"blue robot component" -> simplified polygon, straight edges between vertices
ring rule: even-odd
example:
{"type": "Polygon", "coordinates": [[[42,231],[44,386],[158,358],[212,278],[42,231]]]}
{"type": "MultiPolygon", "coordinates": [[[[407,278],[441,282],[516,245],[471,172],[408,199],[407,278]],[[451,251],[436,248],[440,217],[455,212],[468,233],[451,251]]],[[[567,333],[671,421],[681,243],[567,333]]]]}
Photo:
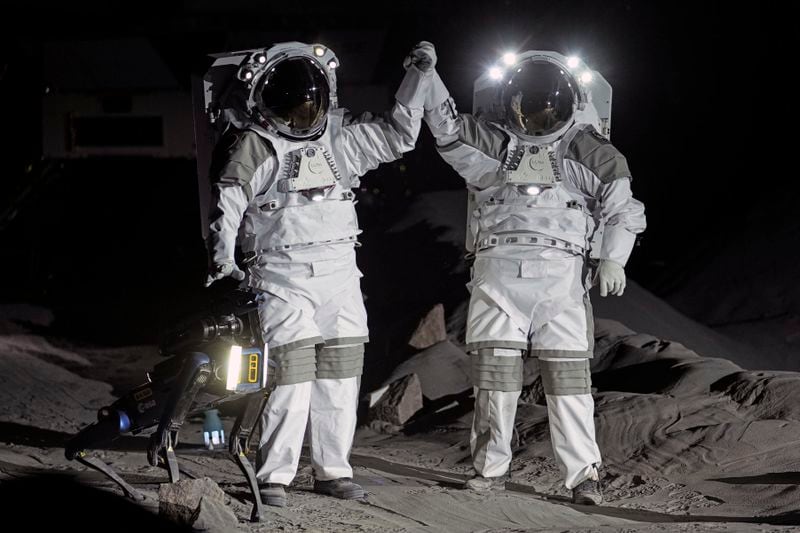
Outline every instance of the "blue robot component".
{"type": "Polygon", "coordinates": [[[247,479],[255,503],[250,520],[260,521],[264,515],[255,473],[246,455],[249,451],[249,439],[271,389],[268,355],[263,350],[254,295],[243,292],[225,304],[226,309],[215,315],[189,321],[168,334],[160,346],[161,352],[167,359],[147,374],[147,382],[135,388],[112,404],[99,410],[98,421],[83,429],[68,442],[65,448],[66,457],[99,471],[117,483],[130,498],[143,501],[143,495],[126,482],[107,465],[98,459],[87,454],[86,449],[103,448],[121,436],[138,434],[156,427],[150,438],[147,453],[149,464],[167,468],[171,483],[179,480],[179,471],[174,449],[177,445],[179,431],[187,416],[204,413],[230,400],[247,397],[246,406],[237,418],[231,433],[229,451],[247,479]]]}

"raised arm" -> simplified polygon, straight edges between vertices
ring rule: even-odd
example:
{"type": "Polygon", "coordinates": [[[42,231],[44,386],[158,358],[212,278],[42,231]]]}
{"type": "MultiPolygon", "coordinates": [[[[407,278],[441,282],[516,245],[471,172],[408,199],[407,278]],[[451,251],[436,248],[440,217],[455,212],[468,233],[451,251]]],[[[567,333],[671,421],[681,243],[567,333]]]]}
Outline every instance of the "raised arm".
{"type": "Polygon", "coordinates": [[[509,139],[504,132],[485,121],[477,119],[469,114],[458,114],[453,100],[438,74],[435,71],[425,104],[425,120],[437,142],[437,149],[444,160],[452,166],[466,181],[469,186],[478,189],[482,189],[492,184],[497,178],[497,174],[505,158],[509,139]]]}
{"type": "Polygon", "coordinates": [[[384,115],[363,114],[356,119],[346,117],[343,127],[343,144],[345,152],[355,174],[361,176],[381,163],[394,161],[414,148],[419,132],[423,115],[423,106],[434,72],[433,68],[436,60],[435,51],[430,43],[422,42],[415,47],[405,61],[406,74],[395,96],[395,102],[391,110],[384,115]]]}
{"type": "Polygon", "coordinates": [[[234,254],[236,239],[243,215],[253,196],[265,188],[269,180],[273,179],[274,167],[274,153],[268,142],[252,131],[229,130],[222,138],[215,149],[212,159],[210,174],[212,183],[211,206],[209,220],[209,234],[206,243],[209,255],[209,271],[206,286],[226,276],[231,276],[238,280],[244,279],[244,273],[235,265],[234,254]]]}

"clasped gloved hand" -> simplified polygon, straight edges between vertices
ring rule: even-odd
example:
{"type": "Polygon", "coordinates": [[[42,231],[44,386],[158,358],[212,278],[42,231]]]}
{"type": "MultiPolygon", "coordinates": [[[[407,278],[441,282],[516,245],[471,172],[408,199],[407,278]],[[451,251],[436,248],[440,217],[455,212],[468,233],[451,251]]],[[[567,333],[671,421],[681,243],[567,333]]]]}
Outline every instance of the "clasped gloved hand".
{"type": "Polygon", "coordinates": [[[596,285],[599,281],[600,289],[600,294],[603,298],[609,294],[613,295],[622,296],[626,285],[626,275],[623,267],[614,261],[603,259],[600,262],[595,280],[596,285]]]}
{"type": "Polygon", "coordinates": [[[241,281],[245,279],[245,273],[237,267],[234,261],[231,260],[218,263],[215,263],[209,267],[209,271],[205,285],[205,287],[209,287],[213,283],[225,277],[230,276],[237,281],[241,281]]]}
{"type": "Polygon", "coordinates": [[[423,73],[430,71],[435,67],[437,59],[435,49],[433,44],[427,41],[421,41],[413,48],[405,59],[403,65],[406,70],[412,65],[414,65],[423,73]]]}

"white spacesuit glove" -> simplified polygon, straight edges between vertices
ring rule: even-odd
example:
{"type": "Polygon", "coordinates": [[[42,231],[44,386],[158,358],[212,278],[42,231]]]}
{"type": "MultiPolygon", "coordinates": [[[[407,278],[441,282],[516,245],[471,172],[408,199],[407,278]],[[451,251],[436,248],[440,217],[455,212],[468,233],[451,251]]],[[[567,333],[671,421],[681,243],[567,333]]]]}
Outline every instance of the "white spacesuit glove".
{"type": "Polygon", "coordinates": [[[214,282],[229,276],[238,281],[241,281],[245,279],[245,273],[241,270],[238,267],[233,260],[230,260],[213,264],[209,269],[209,271],[205,285],[205,287],[209,287],[214,282]]]}
{"type": "Polygon", "coordinates": [[[600,262],[595,280],[595,284],[599,282],[600,288],[600,294],[603,298],[609,294],[613,295],[622,296],[626,285],[626,276],[623,266],[611,260],[603,259],[600,262]]]}
{"type": "Polygon", "coordinates": [[[435,49],[433,44],[427,41],[421,41],[413,48],[405,59],[403,65],[406,70],[412,65],[415,65],[421,72],[425,73],[435,68],[437,60],[435,49]]]}

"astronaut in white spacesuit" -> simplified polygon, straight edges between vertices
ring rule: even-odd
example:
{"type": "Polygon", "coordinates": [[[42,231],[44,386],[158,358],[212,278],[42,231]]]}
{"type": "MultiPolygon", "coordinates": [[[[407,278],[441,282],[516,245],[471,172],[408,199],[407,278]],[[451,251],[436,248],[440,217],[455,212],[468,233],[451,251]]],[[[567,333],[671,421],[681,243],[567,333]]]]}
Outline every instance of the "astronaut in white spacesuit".
{"type": "Polygon", "coordinates": [[[547,402],[553,451],[575,502],[595,505],[603,502],[598,472],[601,456],[595,438],[589,360],[593,353],[593,319],[588,293],[593,281],[588,261],[590,252],[599,262],[595,277],[602,295],[622,295],[625,285],[624,269],[637,237],[645,228],[644,206],[632,197],[627,159],[609,142],[611,89],[606,81],[579,60],[551,52],[532,51],[508,55],[475,83],[474,115],[458,113],[437,73],[426,97],[425,119],[436,139],[439,153],[466,181],[469,197],[468,249],[475,253],[466,340],[471,357],[476,399],[470,446],[477,475],[466,482],[466,487],[477,491],[504,487],[512,456],[511,444],[517,403],[522,387],[523,357],[537,357],[547,402]]]}
{"type": "Polygon", "coordinates": [[[262,333],[278,380],[262,416],[262,431],[256,470],[262,498],[267,505],[285,506],[287,487],[296,474],[304,436],[308,435],[316,492],[347,499],[364,497],[363,489],[353,482],[349,456],[355,429],[359,379],[363,365],[364,343],[368,340],[367,317],[360,289],[361,274],[355,263],[355,247],[359,230],[352,189],[359,187],[359,177],[383,162],[392,162],[414,147],[422,121],[423,101],[432,77],[435,55],[432,46],[417,46],[405,61],[406,72],[392,109],[384,118],[367,114],[355,119],[337,106],[335,74],[340,62],[328,47],[293,42],[262,49],[221,55],[206,77],[206,95],[206,111],[223,132],[210,164],[211,206],[207,244],[211,256],[207,284],[224,277],[245,278],[233,259],[237,237],[246,259],[249,286],[259,292],[262,333]]]}

